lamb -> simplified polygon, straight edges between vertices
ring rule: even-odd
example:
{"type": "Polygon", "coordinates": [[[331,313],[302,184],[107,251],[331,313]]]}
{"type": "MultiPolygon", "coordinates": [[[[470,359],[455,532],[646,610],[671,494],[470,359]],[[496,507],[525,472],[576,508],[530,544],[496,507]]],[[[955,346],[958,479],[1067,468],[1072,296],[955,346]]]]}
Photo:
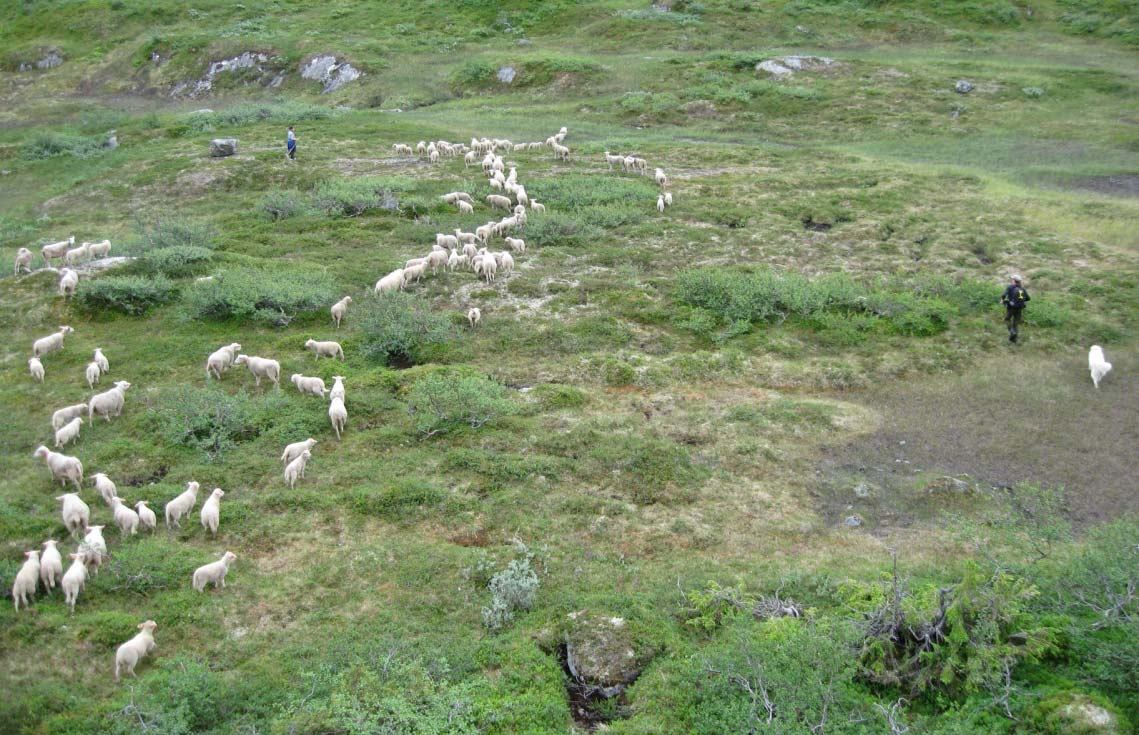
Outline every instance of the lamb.
{"type": "Polygon", "coordinates": [[[521,253],[525,254],[526,248],[524,239],[507,237],[503,239],[507,245],[515,252],[521,253]]]}
{"type": "Polygon", "coordinates": [[[75,241],[74,234],[66,240],[42,246],[41,253],[46,265],[50,268],[52,259],[63,257],[69,248],[73,246],[75,241]]]}
{"type": "Polygon", "coordinates": [[[158,625],[152,620],[147,620],[137,626],[141,631],[133,637],[118,647],[115,656],[115,671],[114,678],[116,683],[120,681],[121,674],[124,670],[132,676],[136,677],[134,669],[138,662],[142,660],[146,655],[155,650],[156,646],[153,635],[158,625]]]}
{"type": "Polygon", "coordinates": [[[221,488],[215,488],[203,504],[200,514],[201,525],[211,533],[216,535],[220,520],[220,500],[225,494],[221,488]]]}
{"type": "Polygon", "coordinates": [[[492,221],[484,225],[477,228],[475,232],[476,236],[481,242],[486,243],[490,235],[493,233],[496,223],[492,221]]]}
{"type": "Polygon", "coordinates": [[[79,403],[59,409],[52,414],[51,424],[53,429],[58,429],[77,416],[82,416],[88,412],[88,403],[79,403]]]}
{"type": "Polygon", "coordinates": [[[109,373],[109,362],[105,356],[101,348],[96,348],[94,351],[93,361],[98,365],[102,373],[109,373]]]}
{"type": "Polygon", "coordinates": [[[76,248],[67,250],[63,257],[64,264],[71,265],[87,259],[89,255],[89,244],[85,243],[76,248]]]}
{"type": "Polygon", "coordinates": [[[148,506],[146,501],[137,501],[136,507],[140,525],[144,528],[153,531],[156,529],[157,521],[155,513],[148,506]]]}
{"type": "Polygon", "coordinates": [[[104,473],[96,473],[92,478],[94,487],[107,504],[108,506],[112,505],[112,500],[117,494],[117,488],[114,482],[104,473]]]}
{"type": "Polygon", "coordinates": [[[339,397],[342,401],[345,400],[344,376],[333,376],[334,384],[329,394],[330,400],[339,397]]]}
{"type": "Polygon", "coordinates": [[[238,354],[234,361],[234,365],[246,365],[250,372],[255,378],[255,386],[259,387],[262,378],[267,378],[272,381],[275,386],[279,388],[280,365],[278,361],[272,359],[255,356],[250,356],[243,354],[238,354]]]}
{"type": "Polygon", "coordinates": [[[488,179],[488,184],[492,189],[501,191],[505,188],[502,182],[495,178],[488,179]]]}
{"type": "Polygon", "coordinates": [[[454,249],[460,247],[460,242],[457,235],[441,234],[437,234],[436,244],[448,249],[454,249]]]}
{"type": "Polygon", "coordinates": [[[432,149],[429,153],[429,161],[432,163],[438,163],[440,156],[438,150],[432,149]]]}
{"type": "Polygon", "coordinates": [[[55,479],[59,480],[64,487],[69,480],[76,486],[77,490],[81,490],[81,485],[83,478],[83,467],[79,459],[49,450],[46,446],[40,445],[34,452],[33,457],[43,457],[47,466],[55,479]]]}
{"type": "Polygon", "coordinates": [[[207,584],[212,582],[216,588],[225,588],[225,578],[231,563],[237,559],[236,555],[227,550],[219,560],[202,566],[195,570],[192,577],[193,588],[199,592],[203,591],[207,584]]]}
{"type": "Polygon", "coordinates": [[[74,536],[88,527],[90,512],[89,506],[83,501],[77,493],[68,493],[54,498],[62,503],[61,515],[66,529],[74,536]]]}
{"type": "Polygon", "coordinates": [[[622,160],[622,165],[624,170],[627,171],[634,170],[636,163],[635,164],[636,159],[632,156],[625,156],[622,160]]]}
{"type": "Polygon", "coordinates": [[[473,260],[477,252],[477,248],[473,242],[468,242],[463,245],[462,254],[469,262],[473,260]]]}
{"type": "Polygon", "coordinates": [[[42,361],[36,357],[32,357],[28,361],[29,372],[35,381],[42,383],[44,382],[45,372],[42,361]]]}
{"type": "Polygon", "coordinates": [[[1098,389],[1100,382],[1112,369],[1112,364],[1106,361],[1102,347],[1098,345],[1094,345],[1090,348],[1088,358],[1089,368],[1095,389],[1098,389]]]}
{"type": "Polygon", "coordinates": [[[495,257],[488,253],[483,255],[479,263],[479,271],[489,284],[494,278],[497,270],[497,263],[495,257]]]}
{"type": "Polygon", "coordinates": [[[564,161],[569,161],[570,149],[567,147],[557,143],[555,143],[553,147],[555,158],[564,161]]]}
{"type": "Polygon", "coordinates": [[[70,422],[59,429],[55,433],[55,447],[57,448],[65,446],[79,437],[80,427],[83,422],[83,418],[77,417],[70,422]]]}
{"type": "Polygon", "coordinates": [[[610,170],[612,170],[614,165],[619,165],[623,164],[624,158],[621,154],[613,155],[608,151],[604,151],[604,156],[610,170]]]}
{"type": "Polygon", "coordinates": [[[664,202],[666,206],[672,206],[673,202],[673,196],[671,192],[665,192],[663,196],[664,196],[664,202]]]}
{"type": "Polygon", "coordinates": [[[409,283],[420,280],[424,276],[426,268],[426,262],[423,262],[403,269],[403,274],[404,288],[409,283]]]}
{"type": "Polygon", "coordinates": [[[426,263],[426,257],[417,257],[409,260],[405,262],[404,266],[404,270],[417,267],[426,263]]]}
{"type": "Polygon", "coordinates": [[[399,268],[378,280],[375,285],[374,290],[375,296],[392,291],[399,291],[403,290],[404,284],[404,269],[399,268]]]}
{"type": "Polygon", "coordinates": [[[426,142],[421,140],[417,144],[415,150],[418,155],[425,155],[427,150],[426,146],[426,142]]]}
{"type": "Polygon", "coordinates": [[[467,319],[471,328],[475,328],[481,321],[481,311],[478,307],[473,307],[468,310],[467,319]]]}
{"type": "Polygon", "coordinates": [[[307,462],[311,455],[310,450],[304,450],[285,466],[284,477],[285,481],[291,489],[295,488],[297,480],[304,477],[304,473],[307,462]]]}
{"type": "Polygon", "coordinates": [[[446,267],[449,256],[448,251],[444,250],[435,250],[427,256],[427,263],[432,269],[433,274],[437,273],[439,268],[446,267]]]}
{"type": "Polygon", "coordinates": [[[74,270],[65,267],[60,272],[60,279],[58,285],[58,289],[59,295],[63,297],[74,296],[77,290],[79,279],[79,274],[74,270]]]}
{"type": "Polygon", "coordinates": [[[129,535],[135,535],[140,521],[139,515],[135,511],[125,504],[122,498],[116,496],[111,499],[111,505],[115,524],[119,527],[121,534],[124,538],[129,535]]]}
{"type": "Polygon", "coordinates": [[[473,214],[474,211],[473,206],[471,203],[464,201],[460,201],[456,203],[459,211],[462,214],[473,214]]]}
{"type": "Polygon", "coordinates": [[[99,382],[101,375],[101,370],[97,362],[90,362],[85,369],[85,377],[90,389],[93,389],[94,385],[99,382]]]}
{"type": "Polygon", "coordinates": [[[173,525],[180,529],[181,527],[180,521],[190,513],[196,503],[196,495],[200,485],[197,481],[189,481],[184,492],[166,504],[165,509],[165,521],[168,529],[173,525]]]}
{"type": "Polygon", "coordinates": [[[469,167],[471,165],[476,161],[478,156],[478,152],[472,149],[464,155],[464,163],[465,167],[469,167]]]}
{"type": "Polygon", "coordinates": [[[513,258],[509,252],[503,251],[499,251],[494,254],[494,256],[498,269],[501,269],[504,273],[509,275],[513,272],[514,264],[513,258]]]}
{"type": "Polygon", "coordinates": [[[63,348],[64,336],[75,331],[69,326],[64,325],[59,327],[59,331],[37,340],[33,344],[33,356],[38,357],[42,357],[63,348]]]}
{"type": "Polygon", "coordinates": [[[88,576],[86,552],[80,550],[79,554],[69,554],[72,563],[62,579],[60,585],[65,597],[65,601],[69,608],[71,614],[74,614],[75,606],[79,592],[84,588],[88,576]]]}
{"type": "Polygon", "coordinates": [[[23,271],[31,273],[31,263],[34,256],[32,252],[27,247],[21,247],[17,252],[15,259],[15,266],[14,275],[18,276],[23,271]]]}
{"type": "Polygon", "coordinates": [[[109,557],[105,540],[102,534],[103,525],[89,526],[83,539],[81,546],[87,553],[88,563],[95,567],[96,574],[104,559],[109,557]]]}
{"type": "Polygon", "coordinates": [[[299,374],[292,374],[290,380],[297,388],[301,394],[311,394],[323,398],[327,392],[323,380],[318,377],[310,377],[299,374]]]}
{"type": "Polygon", "coordinates": [[[412,155],[413,151],[408,145],[397,143],[392,145],[393,152],[397,155],[403,154],[404,155],[412,155]]]}
{"type": "Polygon", "coordinates": [[[530,199],[530,207],[532,211],[537,212],[545,213],[546,209],[544,205],[535,200],[530,199]]]}
{"type": "Polygon", "coordinates": [[[529,205],[530,201],[524,186],[519,186],[515,193],[515,197],[519,205],[524,207],[529,205]]]}
{"type": "Polygon", "coordinates": [[[330,400],[329,416],[332,426],[336,434],[339,441],[346,425],[347,413],[343,400],[335,398],[330,400]]]}
{"type": "Polygon", "coordinates": [[[461,245],[478,242],[478,234],[471,232],[465,232],[457,228],[454,231],[456,238],[461,245]]]}
{"type": "Polygon", "coordinates": [[[111,248],[111,244],[109,240],[105,239],[103,241],[95,243],[87,243],[88,252],[91,258],[101,258],[106,257],[109,253],[111,248]]]}
{"type": "Polygon", "coordinates": [[[112,414],[116,417],[120,416],[125,402],[125,391],[131,387],[131,383],[124,381],[116,381],[113,388],[102,393],[92,396],[88,403],[88,419],[91,420],[97,414],[101,415],[109,422],[112,414]]]}
{"type": "Polygon", "coordinates": [[[57,578],[62,579],[63,572],[61,555],[57,547],[57,543],[53,538],[43,542],[44,549],[40,558],[40,580],[46,592],[50,592],[55,588],[57,578]]]}
{"type": "Polygon", "coordinates": [[[663,191],[667,184],[667,176],[663,170],[659,167],[655,169],[654,178],[655,182],[660,186],[663,191]]]}
{"type": "Polygon", "coordinates": [[[279,459],[287,464],[290,463],[303,452],[311,450],[314,445],[319,442],[311,437],[303,441],[292,443],[287,446],[279,459]]]}
{"type": "Polygon", "coordinates": [[[323,356],[325,357],[334,358],[338,356],[342,361],[344,358],[344,353],[340,343],[333,341],[316,341],[312,339],[308,339],[305,343],[305,348],[313,351],[316,360],[323,356]]]}
{"type": "Polygon", "coordinates": [[[26,559],[15,578],[12,590],[12,595],[16,611],[19,612],[21,600],[26,610],[29,605],[28,595],[34,598],[39,581],[41,568],[38,549],[25,552],[26,559]]]}
{"type": "Polygon", "coordinates": [[[465,264],[467,260],[466,256],[456,249],[448,257],[446,266],[449,271],[453,272],[458,267],[465,264]]]}
{"type": "Polygon", "coordinates": [[[663,213],[665,209],[665,201],[663,195],[658,195],[656,206],[658,212],[663,213]]]}
{"type": "Polygon", "coordinates": [[[242,347],[240,343],[231,343],[230,345],[224,346],[209,355],[207,362],[206,369],[207,378],[212,376],[220,380],[221,378],[221,373],[227,371],[234,363],[236,357],[242,347]]]}
{"type": "Polygon", "coordinates": [[[349,306],[352,302],[352,296],[346,296],[337,302],[330,308],[330,312],[337,329],[339,329],[342,320],[349,306]]]}
{"type": "Polygon", "coordinates": [[[466,192],[456,191],[441,196],[440,198],[445,202],[449,204],[454,204],[460,201],[472,202],[472,196],[466,192]]]}
{"type": "Polygon", "coordinates": [[[486,197],[486,200],[491,207],[510,211],[512,205],[511,200],[507,197],[500,195],[491,194],[486,197]]]}

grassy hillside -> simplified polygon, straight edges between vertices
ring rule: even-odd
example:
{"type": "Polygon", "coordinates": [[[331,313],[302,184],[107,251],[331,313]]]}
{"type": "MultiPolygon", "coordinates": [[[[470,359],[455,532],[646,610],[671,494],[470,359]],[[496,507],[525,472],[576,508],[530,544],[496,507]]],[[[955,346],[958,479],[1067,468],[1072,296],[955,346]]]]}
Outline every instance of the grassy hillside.
{"type": "Polygon", "coordinates": [[[0,423],[0,577],[13,580],[26,550],[66,536],[48,469],[31,453],[52,440],[51,411],[89,397],[83,369],[98,346],[112,363],[99,388],[131,381],[122,417],[87,424],[68,452],[159,512],[191,479],[225,491],[216,539],[201,530],[196,509],[181,529],[122,539],[90,483],[81,492],[109,541],[110,559],[69,614],[59,591],[2,614],[0,733],[83,733],[621,733],[1132,733],[1139,722],[1136,479],[1139,285],[1139,75],[1135,3],[1073,0],[670,2],[215,2],[25,1],[0,11],[0,251],[33,250],[35,273],[3,276],[0,299],[7,420],[0,423]],[[373,296],[376,279],[431,248],[436,233],[473,229],[493,217],[480,167],[393,154],[392,144],[489,137],[541,142],[566,125],[570,161],[555,161],[548,148],[503,155],[545,213],[530,212],[514,273],[486,284],[466,270],[429,275],[398,298],[373,296]],[[75,298],[62,299],[38,249],[74,234],[132,260],[82,277],[75,298]],[[237,366],[217,382],[204,376],[207,355],[231,341],[282,364],[279,391],[237,366]],[[574,680],[566,648],[580,657],[601,648],[633,672],[611,699],[574,680]],[[290,374],[346,377],[348,429],[336,442],[324,402],[291,387],[290,374]],[[1009,272],[1022,272],[1032,296],[1020,345],[1008,345],[997,300],[1009,272]],[[124,685],[112,683],[114,649],[152,618],[159,648],[124,685]],[[676,204],[659,214],[652,179],[608,167],[604,151],[640,155],[666,171],[676,204]],[[297,69],[324,53],[365,73],[327,95],[297,69]],[[27,374],[31,342],[65,324],[75,329],[37,384],[27,374]],[[288,489],[278,459],[285,443],[317,438],[305,480],[288,489]],[[224,590],[193,591],[191,572],[229,549],[237,555],[224,590]],[[836,63],[777,79],[755,65],[790,53],[824,55],[836,63]],[[248,52],[265,56],[259,67],[214,74],[209,92],[186,93],[216,63],[248,52]],[[1096,391],[1085,368],[1088,346],[1100,343],[1116,368],[1096,391]],[[303,346],[307,338],[341,341],[345,361],[316,360],[303,346]],[[472,193],[476,213],[464,216],[438,197],[456,189],[472,193]],[[209,140],[236,137],[237,156],[209,158],[209,140]],[[355,300],[338,331],[327,308],[345,294],[355,300]],[[282,155],[286,126],[297,126],[299,161],[282,155]]]}

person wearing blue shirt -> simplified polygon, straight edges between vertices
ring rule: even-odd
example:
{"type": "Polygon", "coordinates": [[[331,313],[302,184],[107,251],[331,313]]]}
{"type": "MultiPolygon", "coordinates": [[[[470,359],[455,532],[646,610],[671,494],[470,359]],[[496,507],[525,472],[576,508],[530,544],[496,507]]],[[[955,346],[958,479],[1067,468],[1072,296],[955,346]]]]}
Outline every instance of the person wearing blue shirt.
{"type": "Polygon", "coordinates": [[[293,126],[289,126],[287,134],[287,157],[291,160],[296,160],[296,146],[297,148],[296,138],[293,126]]]}

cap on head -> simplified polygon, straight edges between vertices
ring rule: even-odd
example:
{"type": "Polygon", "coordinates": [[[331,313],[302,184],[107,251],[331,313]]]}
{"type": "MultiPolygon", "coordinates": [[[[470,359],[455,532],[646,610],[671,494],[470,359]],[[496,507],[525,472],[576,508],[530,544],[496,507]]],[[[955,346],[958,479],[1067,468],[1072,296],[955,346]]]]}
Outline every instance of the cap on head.
{"type": "Polygon", "coordinates": [[[1022,280],[1022,276],[1019,274],[1014,273],[1010,275],[1010,279],[1015,282],[1020,283],[1022,280]]]}

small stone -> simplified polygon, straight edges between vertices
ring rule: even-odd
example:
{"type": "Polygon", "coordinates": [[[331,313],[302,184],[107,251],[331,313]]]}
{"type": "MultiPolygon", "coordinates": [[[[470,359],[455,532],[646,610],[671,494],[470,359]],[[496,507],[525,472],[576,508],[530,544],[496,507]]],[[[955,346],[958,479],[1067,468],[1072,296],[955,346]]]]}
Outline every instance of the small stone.
{"type": "Polygon", "coordinates": [[[966,94],[974,90],[974,84],[967,80],[958,80],[955,85],[955,92],[962,94],[966,94]]]}
{"type": "Polygon", "coordinates": [[[845,526],[852,527],[858,527],[863,524],[863,520],[860,515],[856,514],[852,514],[846,518],[843,522],[845,526]]]}
{"type": "Polygon", "coordinates": [[[45,70],[55,68],[63,63],[63,58],[57,51],[50,51],[42,58],[36,62],[36,69],[45,70]]]}
{"type": "Polygon", "coordinates": [[[864,482],[859,482],[854,488],[854,494],[859,498],[866,498],[871,496],[871,489],[868,483],[864,482]]]}
{"type": "Polygon", "coordinates": [[[104,148],[111,150],[115,150],[119,145],[116,134],[111,134],[104,143],[104,148]]]}
{"type": "Polygon", "coordinates": [[[795,30],[799,33],[806,35],[813,33],[811,29],[803,25],[796,25],[795,30]]]}
{"type": "Polygon", "coordinates": [[[236,154],[237,140],[233,138],[227,138],[225,139],[213,139],[210,143],[209,153],[211,157],[227,157],[236,154]]]}
{"type": "Polygon", "coordinates": [[[511,66],[505,66],[498,69],[496,76],[499,81],[508,84],[512,83],[516,76],[516,70],[511,66]]]}

